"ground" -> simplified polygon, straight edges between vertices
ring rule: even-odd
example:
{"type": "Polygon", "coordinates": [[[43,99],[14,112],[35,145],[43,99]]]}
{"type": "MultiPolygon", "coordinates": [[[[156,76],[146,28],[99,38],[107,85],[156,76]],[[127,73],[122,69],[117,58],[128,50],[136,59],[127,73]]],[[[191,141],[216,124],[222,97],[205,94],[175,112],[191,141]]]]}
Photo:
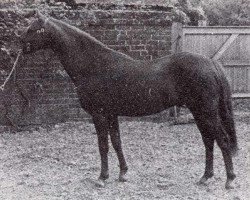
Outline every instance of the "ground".
{"type": "Polygon", "coordinates": [[[215,199],[236,200],[249,200],[249,173],[250,169],[249,160],[250,145],[249,140],[250,121],[249,112],[235,117],[240,149],[239,155],[234,158],[235,171],[237,175],[235,182],[235,189],[227,191],[224,187],[226,177],[221,153],[216,145],[215,152],[215,175],[206,186],[199,186],[195,184],[204,172],[204,148],[199,131],[194,123],[177,125],[172,125],[168,122],[157,123],[142,121],[121,121],[120,126],[124,150],[129,168],[128,176],[129,182],[121,183],[117,181],[119,170],[116,155],[112,147],[109,154],[110,176],[105,188],[96,188],[95,183],[100,171],[100,161],[96,137],[93,124],[86,122],[74,122],[59,124],[48,127],[40,127],[35,129],[15,133],[5,132],[0,134],[0,200],[79,200],[98,199],[113,200],[126,199],[130,200],[136,199],[193,200],[211,200],[215,199]]]}

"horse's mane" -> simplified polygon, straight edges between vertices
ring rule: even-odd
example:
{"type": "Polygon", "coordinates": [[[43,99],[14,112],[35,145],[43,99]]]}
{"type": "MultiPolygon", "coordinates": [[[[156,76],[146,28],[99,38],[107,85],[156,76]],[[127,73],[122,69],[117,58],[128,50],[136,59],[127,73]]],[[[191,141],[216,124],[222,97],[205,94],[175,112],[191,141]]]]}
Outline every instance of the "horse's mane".
{"type": "Polygon", "coordinates": [[[77,38],[79,39],[80,38],[86,39],[97,46],[98,47],[102,48],[114,53],[131,60],[135,60],[130,56],[128,55],[110,48],[105,44],[98,40],[94,37],[92,36],[88,33],[78,28],[60,20],[53,18],[49,18],[49,21],[53,23],[53,24],[58,30],[59,31],[65,31],[71,35],[71,36],[73,35],[77,38]]]}
{"type": "Polygon", "coordinates": [[[66,27],[66,31],[70,33],[72,35],[74,35],[79,38],[81,37],[86,38],[96,44],[104,48],[109,49],[114,51],[114,50],[110,48],[105,44],[98,40],[94,37],[92,36],[88,33],[78,28],[67,23],[60,20],[58,20],[54,18],[50,18],[50,21],[54,23],[60,31],[61,28],[62,30],[63,28],[64,32],[66,27]]]}

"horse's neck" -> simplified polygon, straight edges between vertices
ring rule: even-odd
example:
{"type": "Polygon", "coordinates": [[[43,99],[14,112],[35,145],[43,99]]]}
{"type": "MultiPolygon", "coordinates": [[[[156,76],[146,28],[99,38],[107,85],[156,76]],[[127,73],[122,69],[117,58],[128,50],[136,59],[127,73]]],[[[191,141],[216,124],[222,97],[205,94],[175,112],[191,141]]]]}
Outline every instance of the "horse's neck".
{"type": "MultiPolygon", "coordinates": [[[[50,23],[51,32],[52,36],[52,48],[57,54],[60,60],[68,74],[73,78],[79,75],[81,71],[88,71],[87,67],[101,67],[99,66],[93,66],[93,63],[98,63],[94,61],[99,57],[109,53],[109,49],[105,47],[102,43],[96,40],[87,34],[77,29],[67,25],[64,23],[54,19],[52,19],[50,23]]],[[[104,58],[99,59],[105,59],[105,55],[104,58]]]]}

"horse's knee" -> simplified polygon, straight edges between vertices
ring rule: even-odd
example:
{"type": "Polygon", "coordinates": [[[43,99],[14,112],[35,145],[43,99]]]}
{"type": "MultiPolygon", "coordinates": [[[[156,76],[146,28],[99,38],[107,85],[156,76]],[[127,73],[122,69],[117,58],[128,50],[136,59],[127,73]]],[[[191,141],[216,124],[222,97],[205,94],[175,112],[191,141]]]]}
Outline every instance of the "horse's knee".
{"type": "Polygon", "coordinates": [[[100,153],[100,154],[106,156],[108,154],[109,150],[109,146],[107,145],[101,145],[100,147],[99,145],[100,153]]]}
{"type": "Polygon", "coordinates": [[[108,138],[106,135],[102,135],[98,134],[98,144],[101,156],[102,155],[106,155],[108,152],[109,151],[108,138]]]}
{"type": "Polygon", "coordinates": [[[121,148],[121,141],[119,133],[113,132],[115,133],[110,133],[112,145],[115,150],[115,151],[119,151],[121,148]]]}
{"type": "Polygon", "coordinates": [[[221,134],[216,137],[216,141],[218,145],[222,152],[230,153],[230,143],[229,139],[226,135],[226,133],[223,133],[221,134]]]}
{"type": "Polygon", "coordinates": [[[118,140],[116,140],[112,142],[113,147],[116,152],[120,151],[121,149],[121,142],[118,140]]]}

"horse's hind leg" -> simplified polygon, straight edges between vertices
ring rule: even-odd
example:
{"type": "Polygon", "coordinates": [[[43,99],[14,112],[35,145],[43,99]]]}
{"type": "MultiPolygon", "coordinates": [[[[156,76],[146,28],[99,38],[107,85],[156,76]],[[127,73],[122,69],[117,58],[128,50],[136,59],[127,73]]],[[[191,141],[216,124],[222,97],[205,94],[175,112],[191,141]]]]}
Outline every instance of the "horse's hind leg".
{"type": "Polygon", "coordinates": [[[231,189],[233,188],[232,183],[236,176],[234,173],[233,167],[232,156],[229,141],[231,139],[223,137],[225,132],[225,130],[223,126],[221,126],[221,132],[223,132],[223,136],[219,135],[216,138],[217,143],[220,148],[221,149],[224,160],[227,176],[227,180],[225,186],[226,189],[231,189]]]}
{"type": "Polygon", "coordinates": [[[122,149],[120,134],[118,120],[119,119],[115,116],[111,116],[109,122],[110,130],[109,134],[110,133],[111,140],[113,147],[115,150],[119,161],[120,171],[119,177],[119,181],[123,182],[127,181],[126,177],[125,176],[128,169],[125,159],[122,149]]]}
{"type": "Polygon", "coordinates": [[[225,187],[228,189],[232,188],[232,182],[235,178],[236,177],[233,171],[233,167],[232,158],[230,151],[230,142],[227,134],[222,124],[221,123],[221,119],[218,113],[218,111],[213,111],[209,112],[207,111],[203,113],[193,112],[195,118],[199,129],[201,132],[204,144],[205,144],[206,152],[206,165],[205,172],[201,179],[200,178],[200,183],[205,183],[208,179],[209,178],[213,176],[213,146],[214,140],[216,140],[218,145],[221,149],[224,160],[227,175],[227,179],[225,187]]]}
{"type": "Polygon", "coordinates": [[[206,156],[206,161],[205,170],[204,174],[199,181],[198,184],[206,184],[207,180],[213,176],[214,175],[213,164],[213,154],[215,137],[214,134],[213,125],[210,119],[206,119],[198,113],[193,112],[193,114],[195,118],[197,126],[201,133],[203,142],[205,146],[206,156]]]}
{"type": "Polygon", "coordinates": [[[207,180],[213,176],[214,175],[213,166],[213,155],[214,143],[214,139],[210,137],[206,138],[207,137],[203,137],[203,141],[205,145],[206,157],[206,163],[204,175],[202,176],[198,183],[201,184],[205,184],[207,180]]]}

